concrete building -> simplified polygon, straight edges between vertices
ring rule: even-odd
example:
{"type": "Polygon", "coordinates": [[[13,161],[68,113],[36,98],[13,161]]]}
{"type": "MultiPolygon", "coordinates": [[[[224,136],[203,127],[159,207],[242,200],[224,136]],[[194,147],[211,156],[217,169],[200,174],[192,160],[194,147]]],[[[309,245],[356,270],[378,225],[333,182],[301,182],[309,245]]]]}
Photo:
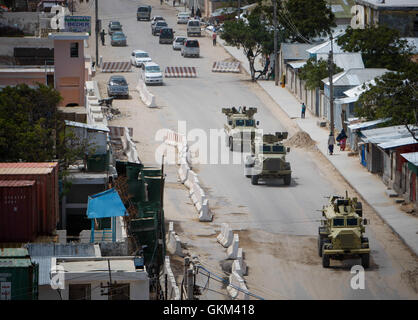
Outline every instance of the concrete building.
{"type": "Polygon", "coordinates": [[[386,25],[391,28],[399,30],[401,37],[418,37],[418,2],[415,0],[356,0],[356,4],[364,7],[364,14],[363,18],[366,25],[386,25]]]}
{"type": "Polygon", "coordinates": [[[122,256],[118,257],[108,257],[86,258],[81,257],[61,258],[52,258],[51,267],[56,272],[51,272],[51,277],[62,277],[64,284],[64,289],[61,290],[61,296],[63,300],[149,300],[149,279],[147,271],[140,258],[136,258],[131,256],[122,256]],[[113,284],[111,287],[107,287],[110,280],[109,274],[110,272],[113,284]]]}

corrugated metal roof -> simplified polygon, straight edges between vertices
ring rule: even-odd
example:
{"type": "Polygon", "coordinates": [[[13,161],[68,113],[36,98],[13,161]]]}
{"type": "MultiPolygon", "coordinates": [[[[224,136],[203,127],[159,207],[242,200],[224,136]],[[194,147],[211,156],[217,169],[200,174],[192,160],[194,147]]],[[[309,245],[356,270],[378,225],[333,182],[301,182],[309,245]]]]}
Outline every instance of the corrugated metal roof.
{"type": "Polygon", "coordinates": [[[52,168],[58,166],[58,162],[0,162],[0,168],[52,168]]]}
{"type": "Polygon", "coordinates": [[[352,124],[347,126],[352,130],[355,130],[362,129],[373,126],[378,124],[383,123],[390,120],[390,118],[385,118],[387,119],[381,119],[370,121],[358,123],[352,124]]]}
{"type": "Polygon", "coordinates": [[[14,175],[33,174],[48,174],[52,172],[54,168],[9,168],[5,167],[1,168],[0,166],[0,175],[14,175]]]}
{"type": "Polygon", "coordinates": [[[370,89],[370,87],[375,85],[376,83],[374,79],[373,80],[366,82],[360,85],[346,91],[344,91],[344,94],[349,97],[358,97],[364,92],[370,89]]]}
{"type": "Polygon", "coordinates": [[[418,166],[418,152],[413,152],[409,153],[404,153],[400,155],[407,160],[407,161],[411,163],[415,166],[418,166]]]}
{"type": "Polygon", "coordinates": [[[298,69],[302,67],[306,64],[306,61],[302,62],[295,62],[287,63],[294,69],[298,69]]]}
{"type": "MultiPolygon", "coordinates": [[[[375,143],[378,144],[398,139],[410,137],[409,131],[403,126],[393,126],[389,127],[379,128],[362,131],[363,138],[361,139],[365,142],[375,143]]],[[[418,131],[418,128],[413,129],[418,131]]]]}
{"type": "Polygon", "coordinates": [[[311,44],[289,43],[282,43],[281,46],[281,50],[283,55],[283,59],[286,60],[305,60],[309,59],[309,54],[306,50],[315,46],[315,44],[311,44]]]}
{"type": "Polygon", "coordinates": [[[416,144],[418,143],[412,136],[404,138],[396,139],[395,139],[385,142],[378,144],[378,148],[379,147],[383,149],[387,149],[394,148],[406,145],[416,144]]]}
{"type": "MultiPolygon", "coordinates": [[[[353,68],[337,74],[333,76],[333,84],[336,86],[358,86],[363,84],[374,79],[374,78],[382,76],[382,75],[390,70],[379,68],[353,68]]],[[[322,80],[326,85],[329,85],[329,79],[326,78],[322,80]]]]}
{"type": "Polygon", "coordinates": [[[8,258],[18,258],[25,257],[29,256],[28,250],[25,248],[0,248],[0,257],[3,258],[7,257],[8,258]]]}
{"type": "Polygon", "coordinates": [[[34,180],[0,180],[0,187],[21,187],[32,186],[37,182],[34,180]]]}
{"type": "Polygon", "coordinates": [[[405,7],[413,7],[418,8],[418,4],[417,0],[387,0],[383,1],[371,0],[357,0],[355,1],[359,4],[364,4],[369,5],[374,8],[385,9],[390,9],[388,8],[395,9],[401,9],[405,7]]]}
{"type": "Polygon", "coordinates": [[[406,40],[408,43],[412,48],[412,52],[413,54],[417,54],[418,52],[418,37],[405,37],[403,38],[399,38],[402,40],[406,40]]]}
{"type": "Polygon", "coordinates": [[[77,122],[65,120],[66,127],[67,126],[71,126],[76,127],[83,128],[100,131],[108,132],[110,131],[108,127],[106,125],[100,124],[88,124],[77,122]]]}
{"type": "Polygon", "coordinates": [[[39,264],[39,285],[49,285],[51,279],[50,275],[52,260],[53,257],[49,256],[42,257],[38,256],[34,256],[30,258],[33,262],[39,264]]]}
{"type": "MultiPolygon", "coordinates": [[[[314,46],[305,50],[310,54],[328,54],[331,50],[331,41],[329,40],[314,46]]],[[[337,31],[335,35],[334,34],[333,45],[333,53],[335,54],[340,53],[344,53],[343,49],[337,44],[337,38],[342,35],[346,31],[337,31]]]]}
{"type": "MultiPolygon", "coordinates": [[[[342,53],[337,53],[333,55],[333,60],[336,65],[341,68],[345,70],[348,70],[354,68],[364,68],[364,64],[363,62],[361,53],[356,53],[340,52],[342,53]]],[[[319,53],[321,54],[317,54],[317,60],[322,59],[326,61],[327,61],[328,57],[328,53],[319,53]]]]}

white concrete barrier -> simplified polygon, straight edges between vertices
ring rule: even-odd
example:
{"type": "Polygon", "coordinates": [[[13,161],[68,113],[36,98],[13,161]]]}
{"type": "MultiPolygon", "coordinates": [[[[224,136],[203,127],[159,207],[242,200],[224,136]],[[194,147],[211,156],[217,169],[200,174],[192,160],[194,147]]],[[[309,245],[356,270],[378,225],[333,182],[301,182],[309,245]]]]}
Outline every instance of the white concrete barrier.
{"type": "Polygon", "coordinates": [[[236,259],[238,262],[243,275],[247,275],[247,266],[244,260],[243,255],[243,249],[241,248],[238,249],[237,259],[236,259]]]}
{"type": "Polygon", "coordinates": [[[174,228],[174,223],[170,221],[169,226],[169,230],[167,238],[167,248],[170,253],[174,255],[177,255],[181,257],[184,257],[184,253],[183,253],[181,245],[181,241],[177,234],[175,233],[174,228]]]}
{"type": "Polygon", "coordinates": [[[151,108],[156,106],[155,100],[155,96],[149,92],[143,80],[142,79],[138,79],[138,83],[136,89],[139,93],[142,101],[143,101],[145,105],[151,108]]]}
{"type": "Polygon", "coordinates": [[[184,164],[183,164],[179,167],[178,172],[181,183],[183,183],[184,184],[188,177],[189,170],[190,170],[188,166],[184,164]]]}
{"type": "Polygon", "coordinates": [[[248,291],[247,287],[246,287],[244,279],[236,272],[232,272],[229,277],[229,284],[231,284],[227,286],[227,290],[230,296],[234,299],[244,300],[248,300],[249,298],[247,293],[242,291],[238,290],[238,288],[244,291],[248,291]]]}
{"type": "MultiPolygon", "coordinates": [[[[164,271],[167,276],[167,288],[168,290],[166,299],[169,300],[180,300],[180,291],[177,285],[174,274],[173,273],[171,267],[169,256],[166,256],[165,259],[164,267],[164,271]]],[[[164,287],[164,285],[161,286],[164,287]]]]}
{"type": "Polygon", "coordinates": [[[208,199],[207,199],[203,202],[202,207],[199,213],[199,221],[204,222],[209,222],[213,220],[213,215],[210,210],[209,208],[209,204],[208,199]]]}
{"type": "Polygon", "coordinates": [[[218,235],[217,240],[223,247],[227,248],[232,244],[233,238],[233,232],[232,230],[227,223],[222,223],[221,228],[221,233],[218,235]]]}
{"type": "Polygon", "coordinates": [[[238,274],[242,277],[243,277],[243,270],[241,268],[241,264],[240,266],[239,260],[234,260],[232,266],[232,272],[236,272],[238,274]]]}
{"type": "Polygon", "coordinates": [[[232,244],[228,247],[227,252],[227,259],[237,259],[239,246],[239,238],[238,234],[234,234],[234,236],[232,244]]]}

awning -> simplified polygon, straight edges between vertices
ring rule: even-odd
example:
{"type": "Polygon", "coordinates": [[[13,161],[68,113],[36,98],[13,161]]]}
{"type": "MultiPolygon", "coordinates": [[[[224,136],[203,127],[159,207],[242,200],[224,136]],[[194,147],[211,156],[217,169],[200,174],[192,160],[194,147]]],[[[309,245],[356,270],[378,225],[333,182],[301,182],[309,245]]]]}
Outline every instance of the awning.
{"type": "Polygon", "coordinates": [[[126,209],[116,190],[113,188],[100,193],[89,197],[88,198],[87,217],[90,219],[100,218],[104,218],[122,216],[126,215],[126,209]]]}
{"type": "Polygon", "coordinates": [[[369,127],[382,123],[389,121],[392,118],[384,118],[386,119],[381,119],[370,121],[358,123],[352,124],[347,127],[351,129],[352,130],[357,130],[369,127]]]}
{"type": "Polygon", "coordinates": [[[382,143],[378,144],[378,148],[379,147],[383,149],[388,149],[402,146],[407,145],[416,144],[418,143],[412,136],[410,137],[403,138],[399,139],[396,139],[382,143]]]}

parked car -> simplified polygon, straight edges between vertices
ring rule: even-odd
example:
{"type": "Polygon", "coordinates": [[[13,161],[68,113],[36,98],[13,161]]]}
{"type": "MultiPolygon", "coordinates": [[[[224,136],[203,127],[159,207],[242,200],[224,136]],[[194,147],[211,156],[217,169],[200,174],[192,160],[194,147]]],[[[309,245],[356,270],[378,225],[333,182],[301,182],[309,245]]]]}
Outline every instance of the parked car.
{"type": "Polygon", "coordinates": [[[131,64],[138,67],[141,67],[143,63],[149,62],[153,61],[152,60],[147,52],[140,50],[134,50],[131,54],[131,64]]]}
{"type": "Polygon", "coordinates": [[[129,89],[128,84],[126,80],[123,76],[117,76],[115,75],[110,77],[107,86],[107,92],[109,97],[118,96],[123,96],[127,98],[129,97],[129,89]]]}
{"type": "Polygon", "coordinates": [[[164,17],[160,16],[154,16],[151,20],[151,27],[158,21],[165,21],[164,17]]]}
{"type": "Polygon", "coordinates": [[[174,32],[172,28],[162,28],[160,31],[159,39],[159,43],[162,44],[172,44],[174,39],[174,35],[175,31],[174,32]]]}
{"type": "Polygon", "coordinates": [[[108,34],[111,35],[115,32],[122,31],[122,26],[119,21],[110,21],[108,25],[108,34]]]}
{"type": "Polygon", "coordinates": [[[127,38],[123,32],[119,31],[115,32],[111,35],[111,45],[114,46],[126,46],[127,44],[127,38]]]}
{"type": "Polygon", "coordinates": [[[152,27],[152,33],[155,37],[155,35],[159,35],[160,30],[165,27],[168,27],[167,23],[164,21],[157,21],[152,27]]]}
{"type": "Polygon", "coordinates": [[[141,69],[140,72],[140,77],[145,83],[146,84],[158,84],[162,85],[163,83],[163,76],[159,65],[153,62],[148,62],[143,64],[141,69]]]}
{"type": "Polygon", "coordinates": [[[151,10],[152,10],[150,5],[146,5],[138,7],[137,12],[137,21],[141,20],[145,20],[150,21],[151,14],[151,10]]]}
{"type": "Polygon", "coordinates": [[[188,57],[192,56],[199,57],[200,55],[200,48],[198,40],[193,39],[186,39],[181,49],[181,55],[184,57],[188,57]]]}
{"type": "Polygon", "coordinates": [[[196,35],[200,37],[201,36],[201,32],[200,21],[195,19],[191,20],[190,19],[187,23],[187,35],[188,37],[192,35],[196,35]]]}
{"type": "Polygon", "coordinates": [[[173,50],[181,50],[181,48],[183,45],[185,40],[187,40],[187,38],[183,36],[176,36],[174,40],[172,46],[173,46],[173,50]]]}
{"type": "Polygon", "coordinates": [[[177,15],[177,24],[187,24],[188,20],[189,22],[190,17],[190,13],[188,12],[179,12],[177,15]]]}

